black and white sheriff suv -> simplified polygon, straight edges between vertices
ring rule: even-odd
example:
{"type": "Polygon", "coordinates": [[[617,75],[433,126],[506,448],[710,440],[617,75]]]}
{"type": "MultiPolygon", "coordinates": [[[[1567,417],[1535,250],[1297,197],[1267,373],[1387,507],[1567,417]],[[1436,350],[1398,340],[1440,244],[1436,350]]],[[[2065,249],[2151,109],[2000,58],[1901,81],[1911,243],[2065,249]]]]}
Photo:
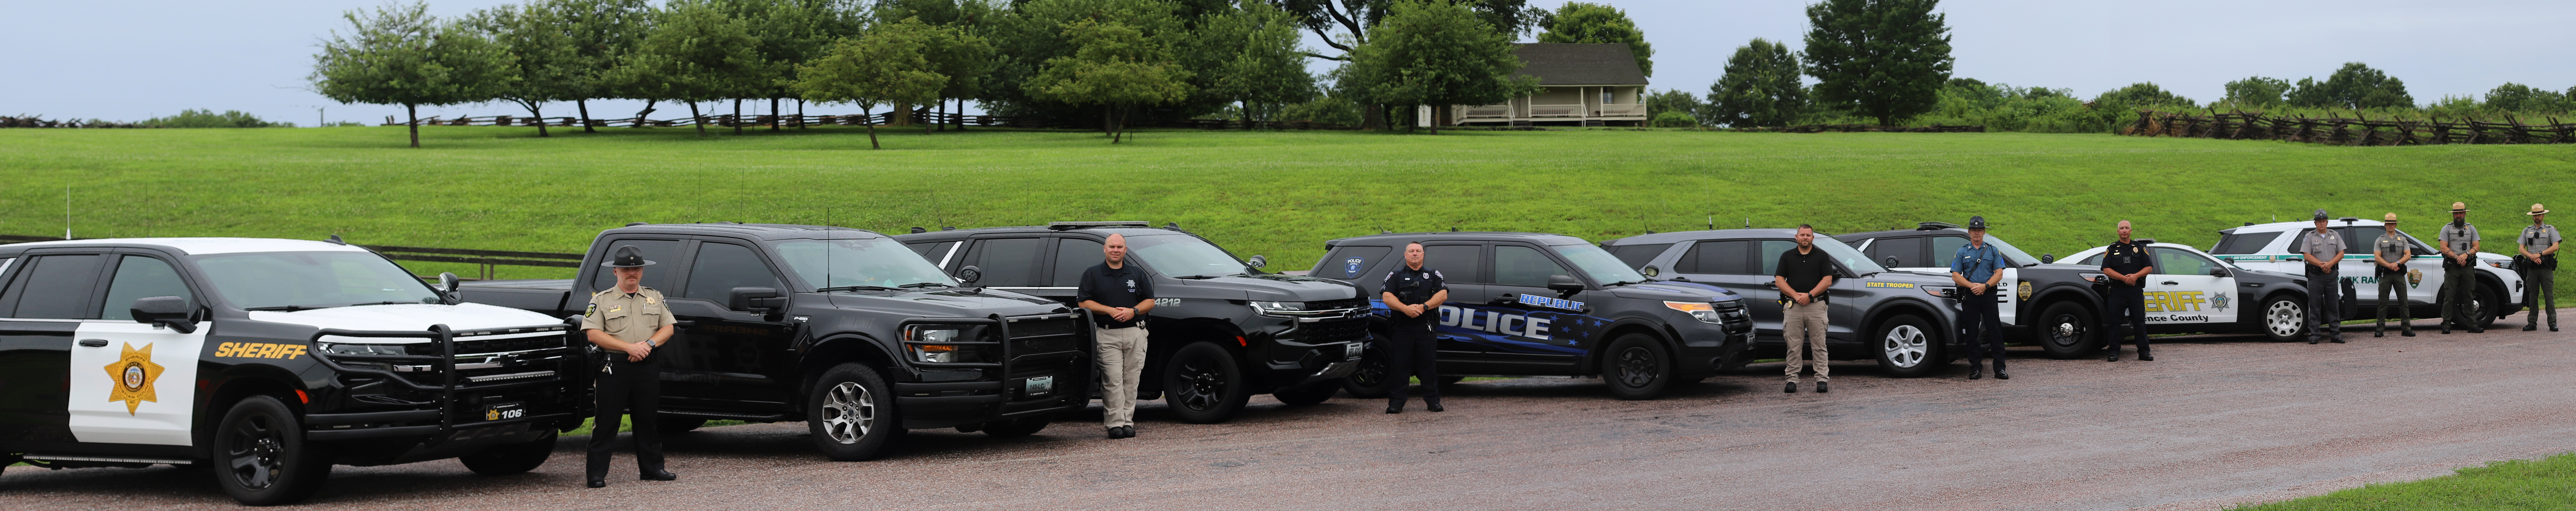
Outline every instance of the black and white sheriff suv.
{"type": "Polygon", "coordinates": [[[206,466],[226,493],[244,504],[295,503],[318,490],[334,464],[370,466],[455,458],[483,475],[526,472],[547,461],[559,430],[577,426],[585,412],[566,324],[551,315],[457,301],[451,274],[435,289],[377,253],[337,242],[238,238],[138,238],[53,241],[0,245],[0,396],[0,467],[20,461],[44,468],[137,467],[159,464],[206,466]]]}

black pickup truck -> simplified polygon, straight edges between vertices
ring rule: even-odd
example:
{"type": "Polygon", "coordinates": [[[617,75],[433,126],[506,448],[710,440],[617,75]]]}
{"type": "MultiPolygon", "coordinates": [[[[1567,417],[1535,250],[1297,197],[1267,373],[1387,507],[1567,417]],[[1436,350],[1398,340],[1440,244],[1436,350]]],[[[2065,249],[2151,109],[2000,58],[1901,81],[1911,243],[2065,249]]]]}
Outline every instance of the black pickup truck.
{"type": "Polygon", "coordinates": [[[484,281],[460,286],[464,300],[565,316],[582,311],[593,293],[614,286],[614,276],[598,265],[615,247],[634,246],[657,265],[646,268],[642,284],[664,292],[679,325],[673,341],[654,356],[665,357],[660,411],[665,432],[688,431],[713,418],[757,422],[806,421],[818,449],[834,460],[855,461],[879,457],[907,429],[954,428],[1000,436],[1030,435],[1045,427],[1052,416],[1086,406],[1090,374],[1089,335],[1080,312],[1044,298],[958,283],[891,238],[869,231],[836,227],[721,223],[705,224],[633,224],[604,231],[595,239],[575,280],[484,281]]]}

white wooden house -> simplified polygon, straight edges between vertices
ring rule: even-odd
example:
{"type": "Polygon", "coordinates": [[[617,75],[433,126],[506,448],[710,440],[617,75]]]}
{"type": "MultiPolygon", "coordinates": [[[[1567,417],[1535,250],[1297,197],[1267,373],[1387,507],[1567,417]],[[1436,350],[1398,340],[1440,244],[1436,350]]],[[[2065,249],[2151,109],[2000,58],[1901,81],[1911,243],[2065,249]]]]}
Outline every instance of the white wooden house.
{"type": "MultiPolygon", "coordinates": [[[[1536,77],[1543,90],[1496,105],[1453,105],[1447,120],[1456,125],[1510,125],[1643,126],[1648,119],[1643,101],[1648,80],[1626,44],[1519,43],[1514,52],[1525,64],[1517,74],[1536,77]]],[[[1434,122],[1432,108],[1420,108],[1418,123],[1434,122]]]]}

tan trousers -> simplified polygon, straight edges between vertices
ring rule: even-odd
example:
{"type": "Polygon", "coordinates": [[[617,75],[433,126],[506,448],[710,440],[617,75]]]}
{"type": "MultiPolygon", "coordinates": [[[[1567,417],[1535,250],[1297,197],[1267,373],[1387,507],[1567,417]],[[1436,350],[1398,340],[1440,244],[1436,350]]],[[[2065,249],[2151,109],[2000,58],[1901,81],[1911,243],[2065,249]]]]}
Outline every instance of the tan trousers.
{"type": "Polygon", "coordinates": [[[1803,368],[1813,367],[1818,382],[1830,381],[1829,373],[1827,339],[1827,303],[1813,302],[1804,305],[1792,302],[1783,308],[1783,334],[1786,350],[1786,365],[1785,372],[1788,383],[1797,383],[1803,368]],[[1813,360],[1806,360],[1801,348],[1812,346],[1813,360]]]}
{"type": "Polygon", "coordinates": [[[1147,328],[1141,326],[1132,328],[1096,330],[1096,360],[1102,388],[1103,422],[1105,427],[1131,426],[1141,376],[1147,353],[1147,328]]]}

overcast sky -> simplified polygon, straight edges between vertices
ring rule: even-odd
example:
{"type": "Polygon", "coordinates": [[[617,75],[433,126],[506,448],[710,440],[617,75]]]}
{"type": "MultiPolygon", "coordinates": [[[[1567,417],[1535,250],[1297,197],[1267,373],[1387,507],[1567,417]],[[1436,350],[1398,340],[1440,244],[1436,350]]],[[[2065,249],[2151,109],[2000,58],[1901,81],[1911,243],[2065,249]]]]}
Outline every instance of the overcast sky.
{"type": "MultiPolygon", "coordinates": [[[[2257,75],[2289,79],[2328,75],[2343,62],[2362,61],[2403,80],[2420,104],[2448,95],[2477,95],[2508,81],[2559,91],[2576,84],[2576,67],[2564,53],[2576,44],[2576,2],[2564,0],[2337,0],[2333,1],[2169,0],[2126,2],[2047,0],[1949,0],[1940,4],[1953,30],[1957,76],[2022,86],[2070,88],[2083,97],[2146,80],[2203,103],[2221,97],[2226,81],[2257,75]]],[[[0,71],[0,115],[138,120],[191,108],[244,110],[268,119],[311,125],[323,107],[332,121],[379,122],[399,106],[341,105],[304,90],[316,45],[335,29],[345,29],[340,12],[379,5],[367,0],[269,0],[257,2],[115,0],[91,2],[0,1],[0,18],[13,21],[0,37],[0,71]]],[[[1702,92],[1721,75],[1726,56],[1753,37],[1799,44],[1805,29],[1804,0],[1610,0],[1638,22],[1656,48],[1654,88],[1702,92]]],[[[431,0],[434,15],[458,15],[510,0],[431,0]]],[[[519,114],[504,103],[424,109],[423,114],[519,114]]],[[[631,115],[637,104],[594,104],[597,118],[631,115]]],[[[569,103],[547,111],[570,113],[569,103]]]]}

